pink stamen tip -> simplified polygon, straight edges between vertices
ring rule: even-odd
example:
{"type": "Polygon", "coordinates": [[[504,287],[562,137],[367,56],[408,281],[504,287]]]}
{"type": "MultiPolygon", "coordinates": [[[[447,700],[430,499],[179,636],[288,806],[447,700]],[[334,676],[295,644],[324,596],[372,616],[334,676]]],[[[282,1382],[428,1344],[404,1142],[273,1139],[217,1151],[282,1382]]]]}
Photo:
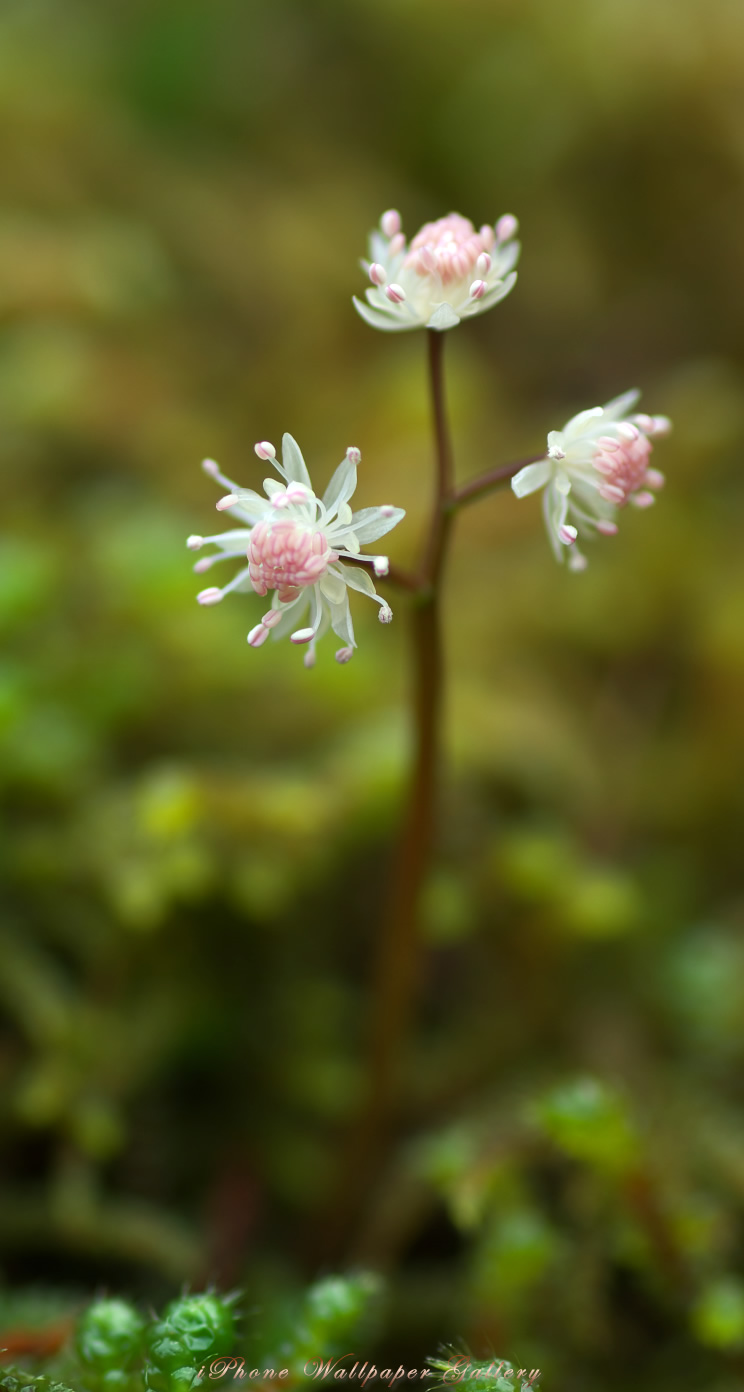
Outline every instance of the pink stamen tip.
{"type": "Polygon", "coordinates": [[[571,552],[569,559],[569,568],[574,572],[583,572],[587,567],[588,563],[586,557],[579,552],[571,552]]]}
{"type": "Polygon", "coordinates": [[[398,255],[405,248],[405,237],[401,231],[395,235],[390,242],[389,247],[389,254],[394,257],[398,255]]]}
{"type": "Polygon", "coordinates": [[[202,605],[212,605],[220,602],[223,598],[223,594],[222,590],[216,587],[210,587],[200,592],[197,596],[197,601],[202,605]]]}
{"type": "Polygon", "coordinates": [[[251,630],[247,636],[247,641],[249,645],[255,648],[259,647],[269,638],[269,629],[262,623],[260,623],[251,630]]]}
{"type": "Polygon", "coordinates": [[[378,615],[379,621],[384,624],[389,624],[393,618],[393,612],[391,608],[388,604],[383,604],[380,608],[378,615]]]}
{"type": "Polygon", "coordinates": [[[615,536],[618,532],[618,528],[616,524],[610,521],[600,521],[596,523],[598,533],[605,536],[615,536]]]}
{"type": "Polygon", "coordinates": [[[289,485],[284,496],[288,503],[299,503],[306,502],[310,495],[309,491],[305,485],[296,482],[289,485]]]}
{"type": "Polygon", "coordinates": [[[276,459],[276,451],[274,446],[268,441],[259,441],[254,446],[254,451],[258,457],[265,461],[276,459]]]}
{"type": "Polygon", "coordinates": [[[671,420],[665,416],[657,416],[653,418],[654,427],[653,435],[666,435],[671,431],[672,427],[671,420]]]}
{"type": "Polygon", "coordinates": [[[648,469],[643,480],[649,488],[656,490],[661,489],[665,483],[665,476],[661,471],[654,469],[648,469]]]}
{"type": "Polygon", "coordinates": [[[269,630],[274,627],[281,620],[282,614],[280,610],[270,609],[262,618],[261,622],[264,627],[269,630]]]}
{"type": "Polygon", "coordinates": [[[303,663],[306,669],[311,669],[315,666],[316,660],[316,653],[315,646],[313,643],[305,653],[303,657],[303,663]]]}
{"type": "Polygon", "coordinates": [[[573,545],[577,539],[578,533],[576,528],[570,525],[565,524],[559,527],[558,532],[561,541],[567,545],[573,545]]]}
{"type": "Polygon", "coordinates": [[[496,224],[495,231],[497,240],[501,243],[508,241],[515,235],[518,229],[518,220],[512,215],[508,214],[501,217],[496,224]]]}
{"type": "Polygon", "coordinates": [[[382,505],[380,508],[380,512],[383,517],[388,518],[393,516],[395,512],[395,507],[392,505],[382,505]]]}
{"type": "Polygon", "coordinates": [[[342,665],[347,663],[353,655],[353,648],[350,646],[345,646],[336,651],[335,658],[338,663],[342,665]]]}
{"type": "Polygon", "coordinates": [[[597,443],[603,449],[612,453],[618,451],[621,447],[617,440],[612,437],[605,435],[599,437],[597,443]]]}
{"type": "Polygon", "coordinates": [[[642,491],[632,495],[629,501],[637,508],[644,509],[653,505],[656,501],[652,492],[642,491]]]}
{"type": "Polygon", "coordinates": [[[471,298],[475,300],[478,300],[483,297],[487,287],[486,282],[481,279],[475,281],[471,284],[469,293],[471,298]]]}
{"type": "Polygon", "coordinates": [[[599,496],[612,503],[618,505],[624,504],[627,501],[623,487],[608,483],[601,486],[598,490],[599,496]]]}
{"type": "Polygon", "coordinates": [[[391,238],[400,233],[402,224],[400,213],[397,210],[389,209],[382,215],[380,224],[383,234],[389,238],[391,238]]]}
{"type": "Polygon", "coordinates": [[[204,543],[204,537],[195,534],[188,537],[186,544],[187,548],[191,550],[197,550],[201,548],[204,543]]]}
{"type": "Polygon", "coordinates": [[[389,559],[385,556],[376,556],[373,561],[373,568],[376,576],[381,577],[388,575],[389,571],[389,559]]]}
{"type": "Polygon", "coordinates": [[[631,422],[639,427],[643,431],[648,434],[654,432],[654,422],[652,418],[646,414],[638,414],[631,418],[631,422]]]}
{"type": "Polygon", "coordinates": [[[490,271],[492,263],[492,258],[487,252],[483,252],[478,258],[476,264],[476,269],[482,277],[490,271]]]}
{"type": "Polygon", "coordinates": [[[385,289],[385,294],[392,303],[402,303],[406,300],[406,296],[405,292],[401,286],[395,283],[390,283],[385,289]]]}
{"type": "Polygon", "coordinates": [[[236,494],[232,493],[225,496],[216,503],[216,509],[222,511],[230,508],[236,505],[239,500],[236,494]]]}
{"type": "Polygon", "coordinates": [[[215,477],[219,472],[219,466],[213,459],[207,458],[202,461],[202,470],[212,477],[215,477]]]}
{"type": "Polygon", "coordinates": [[[624,440],[630,442],[639,439],[639,432],[637,427],[626,421],[622,421],[617,427],[618,435],[624,440]]]}
{"type": "Polygon", "coordinates": [[[290,635],[291,642],[295,644],[300,645],[310,642],[315,636],[316,630],[310,627],[297,630],[290,635]]]}
{"type": "Polygon", "coordinates": [[[353,464],[358,465],[361,461],[361,451],[356,447],[349,447],[346,452],[347,459],[353,464]]]}
{"type": "Polygon", "coordinates": [[[385,269],[380,263],[372,263],[369,268],[369,277],[372,283],[377,286],[381,286],[385,284],[387,277],[385,269]]]}
{"type": "Polygon", "coordinates": [[[193,569],[194,573],[200,574],[210,569],[214,559],[215,558],[210,556],[201,559],[194,564],[193,569]]]}

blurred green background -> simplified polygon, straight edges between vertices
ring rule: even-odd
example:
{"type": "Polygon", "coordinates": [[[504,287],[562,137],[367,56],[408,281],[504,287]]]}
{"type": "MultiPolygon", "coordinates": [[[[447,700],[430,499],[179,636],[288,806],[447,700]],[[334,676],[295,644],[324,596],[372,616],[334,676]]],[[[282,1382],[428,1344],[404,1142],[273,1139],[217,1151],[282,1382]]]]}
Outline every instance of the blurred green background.
{"type": "Polygon", "coordinates": [[[261,483],[252,441],[294,433],[320,486],[352,443],[363,450],[359,505],[392,500],[410,513],[389,544],[394,561],[412,561],[429,504],[430,462],[423,336],[375,334],[352,311],[368,230],[387,206],[400,207],[407,232],[454,208],[479,224],[511,211],[520,218],[524,249],[517,288],[496,310],[447,336],[450,391],[460,477],[535,451],[575,411],[639,385],[645,410],[671,415],[676,431],[654,454],[669,483],[653,513],[624,515],[619,537],[590,549],[590,571],[577,578],[553,564],[536,502],[496,495],[459,521],[447,605],[447,764],[438,854],[427,893],[424,1004],[407,1066],[407,1124],[341,1258],[384,1272],[391,1292],[381,1345],[415,1366],[444,1339],[464,1338],[483,1357],[494,1347],[541,1369],[547,1392],[634,1388],[731,1392],[744,1378],[744,944],[742,937],[744,522],[744,7],[736,0],[192,0],[2,0],[0,7],[0,490],[0,792],[1,802],[0,1272],[7,1287],[108,1288],[161,1300],[184,1280],[238,1283],[258,1305],[326,1269],[317,1216],[333,1205],[334,1161],[360,1095],[369,965],[408,761],[404,600],[389,630],[358,602],[359,654],[340,669],[327,639],[310,674],[287,642],[252,652],[244,642],[264,603],[242,596],[200,611],[184,537],[211,529],[216,493],[198,464],[208,454],[247,487],[261,483]]]}

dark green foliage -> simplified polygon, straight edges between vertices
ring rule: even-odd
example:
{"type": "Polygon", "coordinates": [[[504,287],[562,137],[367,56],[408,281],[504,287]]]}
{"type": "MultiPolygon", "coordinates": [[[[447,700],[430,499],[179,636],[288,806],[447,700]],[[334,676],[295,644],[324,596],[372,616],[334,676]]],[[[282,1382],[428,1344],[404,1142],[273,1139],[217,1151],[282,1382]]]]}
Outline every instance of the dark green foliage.
{"type": "Polygon", "coordinates": [[[197,1384],[199,1369],[219,1356],[232,1354],[235,1332],[232,1304],[212,1294],[185,1296],[166,1307],[163,1318],[149,1329],[147,1337],[148,1365],[146,1375],[146,1386],[156,1392],[180,1392],[197,1384]]]}

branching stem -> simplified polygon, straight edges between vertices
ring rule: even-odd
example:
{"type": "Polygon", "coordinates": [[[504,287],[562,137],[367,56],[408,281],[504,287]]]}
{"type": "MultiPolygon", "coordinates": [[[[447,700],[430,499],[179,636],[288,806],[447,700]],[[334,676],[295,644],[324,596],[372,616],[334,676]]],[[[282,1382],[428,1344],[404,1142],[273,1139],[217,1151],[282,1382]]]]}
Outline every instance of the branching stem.
{"type": "Polygon", "coordinates": [[[421,950],[420,912],[422,892],[432,849],[435,827],[443,682],[441,619],[441,586],[454,517],[459,507],[506,483],[529,459],[497,468],[457,488],[454,481],[454,461],[447,416],[443,366],[445,333],[429,330],[428,335],[428,369],[435,449],[435,489],[430,524],[420,567],[415,575],[391,567],[387,580],[411,591],[413,761],[405,811],[398,841],[389,902],[380,926],[372,987],[369,1050],[365,1090],[360,1113],[341,1160],[340,1173],[317,1245],[326,1261],[350,1254],[343,1250],[383,1162],[391,1133],[399,1118],[402,1065],[419,983],[421,950]]]}

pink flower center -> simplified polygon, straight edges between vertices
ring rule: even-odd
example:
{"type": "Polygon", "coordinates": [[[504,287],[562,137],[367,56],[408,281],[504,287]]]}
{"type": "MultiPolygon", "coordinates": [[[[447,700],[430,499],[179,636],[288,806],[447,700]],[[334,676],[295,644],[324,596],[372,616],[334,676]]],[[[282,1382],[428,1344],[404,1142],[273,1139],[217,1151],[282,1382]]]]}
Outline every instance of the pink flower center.
{"type": "Polygon", "coordinates": [[[252,529],[248,551],[249,572],[254,591],[263,597],[269,589],[276,589],[282,602],[296,598],[301,589],[317,582],[330,564],[338,558],[322,532],[311,530],[289,517],[273,521],[262,521],[252,529]]]}
{"type": "Polygon", "coordinates": [[[421,276],[438,274],[443,283],[472,276],[478,257],[485,252],[490,252],[495,240],[494,229],[486,225],[477,233],[469,219],[453,213],[434,222],[425,224],[413,239],[404,265],[413,269],[421,276]]]}
{"type": "Polygon", "coordinates": [[[649,458],[652,448],[650,440],[634,426],[625,422],[620,426],[621,438],[601,437],[598,442],[599,447],[593,458],[593,466],[604,478],[598,490],[600,497],[618,506],[624,506],[643,484],[651,481],[647,477],[649,458]]]}

